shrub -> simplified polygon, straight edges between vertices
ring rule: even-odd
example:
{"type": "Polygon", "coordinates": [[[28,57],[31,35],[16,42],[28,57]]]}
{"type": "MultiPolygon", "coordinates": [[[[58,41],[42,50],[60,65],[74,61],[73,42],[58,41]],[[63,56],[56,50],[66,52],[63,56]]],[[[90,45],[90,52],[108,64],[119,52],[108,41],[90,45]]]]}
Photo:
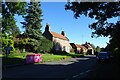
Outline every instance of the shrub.
{"type": "Polygon", "coordinates": [[[74,51],[76,50],[72,48],[70,51],[72,53],[76,52],[74,51]]]}
{"type": "Polygon", "coordinates": [[[5,52],[4,48],[9,45],[12,47],[12,51],[15,51],[14,45],[14,41],[13,36],[10,36],[6,34],[2,34],[2,51],[5,52]]]}
{"type": "Polygon", "coordinates": [[[65,51],[54,51],[54,54],[63,55],[70,54],[65,51]]]}
{"type": "Polygon", "coordinates": [[[46,53],[47,52],[51,52],[51,51],[53,47],[53,42],[47,39],[43,38],[41,41],[41,42],[38,47],[37,52],[42,52],[46,53]]]}
{"type": "Polygon", "coordinates": [[[120,64],[120,50],[119,49],[115,49],[114,51],[114,55],[116,60],[116,62],[120,64]]]}

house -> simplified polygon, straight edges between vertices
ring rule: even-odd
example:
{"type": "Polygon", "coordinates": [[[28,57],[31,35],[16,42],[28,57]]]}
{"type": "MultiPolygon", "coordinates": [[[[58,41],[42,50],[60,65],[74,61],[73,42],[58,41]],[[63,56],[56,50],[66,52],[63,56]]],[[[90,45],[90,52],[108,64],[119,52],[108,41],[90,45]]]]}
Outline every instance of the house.
{"type": "Polygon", "coordinates": [[[58,51],[64,51],[68,53],[70,52],[71,46],[69,42],[69,40],[66,36],[65,32],[63,31],[62,30],[61,34],[59,34],[50,30],[50,25],[48,24],[46,24],[45,31],[43,32],[43,36],[44,36],[48,39],[52,41],[53,41],[53,47],[54,45],[53,49],[55,52],[58,51]]]}
{"type": "Polygon", "coordinates": [[[73,43],[70,43],[70,44],[74,50],[74,52],[79,54],[80,53],[86,53],[87,52],[87,48],[81,45],[73,43]]]}
{"type": "Polygon", "coordinates": [[[70,44],[74,50],[75,53],[81,53],[82,49],[80,45],[78,44],[70,43],[70,44]]]}
{"type": "Polygon", "coordinates": [[[81,45],[82,50],[82,54],[83,52],[84,54],[87,53],[88,50],[85,46],[81,45]]]}
{"type": "Polygon", "coordinates": [[[87,42],[86,43],[81,46],[83,46],[87,48],[87,54],[94,54],[94,50],[91,44],[87,42]]]}

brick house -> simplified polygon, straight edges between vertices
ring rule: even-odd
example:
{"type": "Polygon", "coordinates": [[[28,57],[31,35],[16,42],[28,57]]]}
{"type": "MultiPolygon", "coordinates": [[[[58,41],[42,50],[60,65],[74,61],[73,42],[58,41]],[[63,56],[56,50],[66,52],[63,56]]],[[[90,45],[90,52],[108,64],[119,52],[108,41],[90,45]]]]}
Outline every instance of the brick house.
{"type": "Polygon", "coordinates": [[[61,32],[61,34],[55,33],[57,32],[52,32],[50,29],[50,25],[48,24],[46,24],[45,31],[43,32],[43,36],[44,36],[48,39],[52,41],[53,41],[53,50],[56,51],[64,51],[68,53],[70,52],[71,46],[69,42],[69,40],[66,36],[64,31],[61,32]]]}
{"type": "Polygon", "coordinates": [[[74,52],[79,54],[80,53],[86,53],[87,52],[87,48],[81,45],[73,43],[70,43],[70,44],[74,50],[74,52]]]}
{"type": "Polygon", "coordinates": [[[94,54],[94,50],[91,44],[87,42],[86,43],[81,46],[83,46],[87,48],[87,53],[90,54],[94,54]]]}

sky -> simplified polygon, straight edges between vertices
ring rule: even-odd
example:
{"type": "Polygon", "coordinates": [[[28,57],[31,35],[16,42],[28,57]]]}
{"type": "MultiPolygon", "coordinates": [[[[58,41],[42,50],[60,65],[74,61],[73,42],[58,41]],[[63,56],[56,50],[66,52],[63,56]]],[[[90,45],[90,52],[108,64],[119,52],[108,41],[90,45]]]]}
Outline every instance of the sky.
{"type": "MultiPolygon", "coordinates": [[[[67,11],[65,10],[65,6],[66,2],[43,2],[42,1],[41,6],[43,13],[43,17],[41,17],[45,20],[42,21],[42,26],[41,31],[44,32],[46,24],[46,23],[50,24],[50,27],[51,31],[56,32],[60,34],[62,32],[60,31],[65,31],[67,37],[69,38],[71,44],[72,43],[82,44],[86,42],[90,42],[90,43],[95,45],[96,46],[105,47],[107,45],[106,42],[109,42],[109,38],[107,37],[91,38],[91,35],[92,31],[89,27],[88,29],[88,25],[96,21],[93,19],[87,18],[89,17],[82,16],[78,19],[75,19],[74,16],[73,12],[69,10],[67,11]]],[[[17,24],[21,31],[24,31],[23,27],[22,29],[22,24],[19,23],[23,21],[24,21],[22,17],[20,16],[16,16],[15,18],[17,22],[17,24]]],[[[114,19],[112,20],[108,20],[112,22],[115,21],[114,19]]]]}

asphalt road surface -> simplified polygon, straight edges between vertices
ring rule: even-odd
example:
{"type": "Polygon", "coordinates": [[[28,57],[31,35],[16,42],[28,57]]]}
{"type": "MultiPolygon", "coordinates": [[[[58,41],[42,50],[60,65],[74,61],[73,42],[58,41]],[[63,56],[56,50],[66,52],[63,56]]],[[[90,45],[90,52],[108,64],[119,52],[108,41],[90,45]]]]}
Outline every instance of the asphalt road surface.
{"type": "MultiPolygon", "coordinates": [[[[90,56],[86,56],[81,58],[74,58],[60,61],[56,62],[50,62],[37,64],[31,65],[20,66],[7,69],[2,71],[2,77],[3,79],[10,78],[16,78],[14,79],[23,78],[32,78],[36,79],[41,78],[57,78],[55,79],[61,78],[65,80],[78,79],[78,78],[82,80],[82,79],[86,80],[87,79],[103,79],[107,77],[108,79],[110,75],[112,75],[111,73],[109,76],[105,75],[109,72],[110,74],[110,70],[113,69],[112,73],[113,72],[116,73],[116,72],[118,68],[116,68],[116,71],[113,68],[115,67],[110,67],[110,68],[108,67],[112,65],[111,63],[109,64],[98,64],[96,61],[96,59],[94,55],[88,55],[90,56]]],[[[116,75],[114,76],[112,76],[112,78],[116,78],[118,76],[116,75]]]]}

